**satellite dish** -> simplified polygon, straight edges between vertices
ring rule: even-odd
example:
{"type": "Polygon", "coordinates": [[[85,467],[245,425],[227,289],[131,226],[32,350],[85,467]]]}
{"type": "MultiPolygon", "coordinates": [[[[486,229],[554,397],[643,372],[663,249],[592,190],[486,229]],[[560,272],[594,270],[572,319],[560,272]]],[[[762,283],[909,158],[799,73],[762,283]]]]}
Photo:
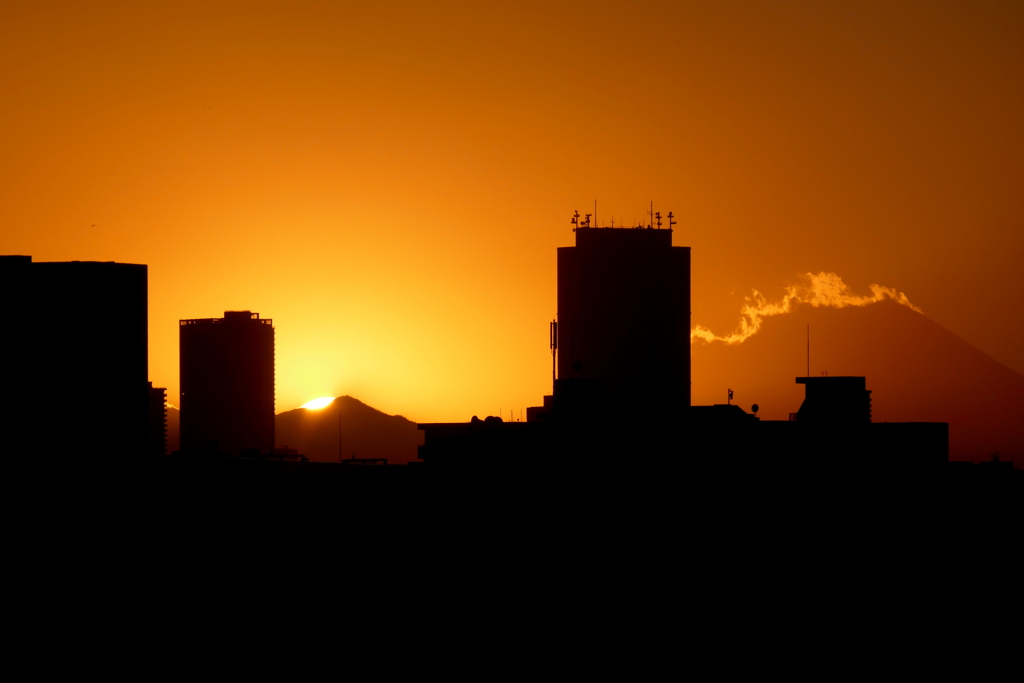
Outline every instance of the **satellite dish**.
{"type": "Polygon", "coordinates": [[[752,405],[752,410],[755,416],[759,409],[759,405],[755,403],[755,404],[752,405]]]}

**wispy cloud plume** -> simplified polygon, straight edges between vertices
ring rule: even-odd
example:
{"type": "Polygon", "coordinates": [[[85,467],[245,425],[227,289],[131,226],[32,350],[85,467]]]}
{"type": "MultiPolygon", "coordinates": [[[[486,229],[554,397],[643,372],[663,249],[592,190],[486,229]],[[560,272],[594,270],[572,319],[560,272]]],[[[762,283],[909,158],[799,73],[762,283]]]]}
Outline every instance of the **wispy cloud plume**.
{"type": "Polygon", "coordinates": [[[911,303],[905,294],[894,289],[875,284],[870,284],[871,296],[854,295],[837,274],[821,272],[817,274],[805,273],[807,284],[790,285],[782,299],[776,302],[770,302],[755,289],[742,308],[738,328],[728,335],[717,335],[704,326],[697,325],[691,332],[691,343],[697,339],[707,342],[721,341],[730,344],[741,343],[759,330],[765,318],[790,312],[796,304],[808,304],[815,307],[826,306],[841,308],[849,306],[862,306],[890,299],[919,313],[923,312],[911,303]]]}

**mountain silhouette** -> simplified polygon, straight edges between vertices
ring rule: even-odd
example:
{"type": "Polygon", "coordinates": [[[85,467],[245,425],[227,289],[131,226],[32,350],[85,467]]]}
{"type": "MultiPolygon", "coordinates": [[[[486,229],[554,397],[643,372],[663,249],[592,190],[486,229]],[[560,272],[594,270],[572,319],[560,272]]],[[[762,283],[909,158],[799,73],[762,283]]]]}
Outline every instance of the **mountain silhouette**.
{"type": "Polygon", "coordinates": [[[727,389],[735,390],[734,402],[749,412],[752,404],[759,403],[761,419],[783,420],[798,410],[803,398],[803,387],[795,384],[795,377],[807,375],[807,330],[810,325],[810,376],[864,375],[872,395],[872,418],[874,422],[949,422],[951,460],[988,461],[997,451],[1002,459],[1024,463],[1024,378],[921,314],[889,300],[862,307],[834,308],[799,305],[791,313],[766,319],[760,331],[739,345],[697,342],[692,345],[694,405],[725,402],[727,389]]]}
{"type": "Polygon", "coordinates": [[[167,453],[172,453],[180,449],[180,410],[172,406],[168,405],[166,410],[167,426],[167,453]]]}
{"type": "Polygon", "coordinates": [[[422,443],[423,436],[416,423],[401,416],[392,416],[375,409],[350,396],[337,397],[328,407],[317,410],[299,408],[276,415],[276,444],[296,449],[310,460],[318,462],[338,462],[342,453],[346,459],[354,457],[358,459],[387,459],[389,464],[405,464],[418,459],[417,447],[422,443]]]}

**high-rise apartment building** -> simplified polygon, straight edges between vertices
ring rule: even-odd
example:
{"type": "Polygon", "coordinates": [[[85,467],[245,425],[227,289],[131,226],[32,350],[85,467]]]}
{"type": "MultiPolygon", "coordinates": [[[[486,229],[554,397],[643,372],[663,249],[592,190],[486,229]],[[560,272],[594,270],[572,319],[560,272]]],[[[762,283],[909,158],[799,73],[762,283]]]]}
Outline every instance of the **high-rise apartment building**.
{"type": "Polygon", "coordinates": [[[11,452],[75,457],[86,455],[129,455],[146,453],[148,402],[148,274],[146,265],[105,262],[33,262],[31,256],[0,256],[0,316],[4,325],[0,340],[0,361],[3,378],[0,405],[0,443],[11,452]]]}
{"type": "Polygon", "coordinates": [[[243,451],[270,454],[274,447],[275,392],[274,333],[272,322],[248,311],[227,311],[221,319],[189,319],[180,321],[180,430],[182,451],[193,453],[218,451],[226,455],[239,456],[243,451]]]}

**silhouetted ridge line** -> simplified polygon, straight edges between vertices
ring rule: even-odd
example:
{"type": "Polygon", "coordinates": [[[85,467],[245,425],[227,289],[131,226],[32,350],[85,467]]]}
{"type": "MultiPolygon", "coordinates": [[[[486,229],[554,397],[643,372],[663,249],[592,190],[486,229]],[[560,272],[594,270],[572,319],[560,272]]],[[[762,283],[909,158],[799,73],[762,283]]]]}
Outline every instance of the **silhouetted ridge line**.
{"type": "Polygon", "coordinates": [[[415,423],[401,416],[387,414],[353,397],[346,395],[336,399],[322,409],[297,408],[276,415],[278,444],[296,449],[312,461],[337,463],[343,460],[387,460],[388,464],[405,464],[419,460],[417,450],[422,441],[422,436],[415,423]]]}

